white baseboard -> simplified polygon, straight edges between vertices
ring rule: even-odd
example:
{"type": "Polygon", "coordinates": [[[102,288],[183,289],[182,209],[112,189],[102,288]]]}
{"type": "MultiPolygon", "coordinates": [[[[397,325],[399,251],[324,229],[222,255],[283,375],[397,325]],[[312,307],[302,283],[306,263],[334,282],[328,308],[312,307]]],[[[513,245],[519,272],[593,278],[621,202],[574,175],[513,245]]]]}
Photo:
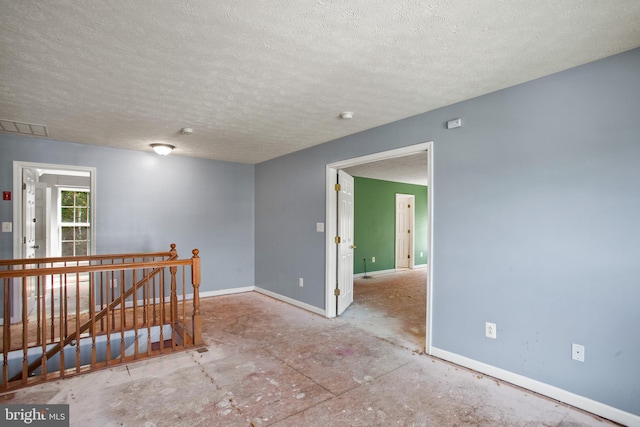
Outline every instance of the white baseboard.
{"type": "Polygon", "coordinates": [[[306,310],[322,316],[326,316],[325,310],[310,305],[293,299],[255,286],[255,291],[273,298],[287,303],[306,310]]]}
{"type": "MultiPolygon", "coordinates": [[[[395,273],[399,271],[401,271],[397,269],[385,269],[387,270],[382,270],[368,271],[365,275],[373,277],[379,275],[395,273]]],[[[428,264],[421,264],[419,265],[415,265],[415,266],[410,269],[412,270],[428,269],[428,264]]],[[[358,273],[353,275],[354,278],[359,278],[364,277],[365,273],[358,273]]],[[[404,271],[408,269],[400,269],[404,271]]]]}
{"type": "MultiPolygon", "coordinates": [[[[398,270],[394,269],[389,269],[385,270],[369,271],[365,275],[373,277],[374,275],[385,274],[394,273],[398,270]]],[[[363,277],[366,273],[359,273],[352,276],[355,278],[359,278],[363,277]]]]}
{"type": "Polygon", "coordinates": [[[640,416],[621,410],[591,399],[527,377],[462,356],[435,347],[431,347],[431,355],[499,379],[573,406],[587,411],[607,419],[629,426],[640,426],[640,416]]]}
{"type": "MultiPolygon", "coordinates": [[[[205,298],[209,297],[218,296],[229,295],[239,293],[250,292],[256,290],[256,286],[246,286],[248,287],[234,288],[211,291],[199,292],[200,298],[205,298]]],[[[186,299],[193,299],[193,294],[186,294],[186,299]]]]}

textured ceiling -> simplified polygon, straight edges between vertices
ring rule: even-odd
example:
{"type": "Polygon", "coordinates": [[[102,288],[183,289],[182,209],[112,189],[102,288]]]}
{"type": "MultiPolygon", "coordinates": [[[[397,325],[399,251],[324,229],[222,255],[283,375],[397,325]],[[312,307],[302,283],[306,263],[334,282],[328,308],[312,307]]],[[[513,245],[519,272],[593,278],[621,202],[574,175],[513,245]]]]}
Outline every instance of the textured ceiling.
{"type": "Polygon", "coordinates": [[[353,176],[406,183],[427,186],[428,184],[428,166],[427,151],[421,153],[372,162],[358,165],[343,169],[348,173],[353,176]]]}
{"type": "Polygon", "coordinates": [[[0,0],[0,118],[44,125],[52,139],[146,151],[153,142],[168,142],[177,146],[175,154],[248,163],[255,163],[503,88],[640,46],[640,0],[492,0],[405,1],[371,0],[221,1],[199,0],[170,1],[118,0],[82,1],[0,0]],[[348,121],[337,118],[342,111],[354,111],[354,118],[348,121]],[[193,127],[193,136],[180,135],[180,128],[193,127]]]}

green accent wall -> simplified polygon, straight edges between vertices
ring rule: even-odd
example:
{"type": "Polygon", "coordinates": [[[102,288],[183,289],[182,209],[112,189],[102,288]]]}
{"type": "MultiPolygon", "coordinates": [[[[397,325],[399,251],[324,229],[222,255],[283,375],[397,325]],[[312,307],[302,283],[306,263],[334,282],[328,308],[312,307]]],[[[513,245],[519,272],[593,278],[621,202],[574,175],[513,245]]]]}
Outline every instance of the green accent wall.
{"type": "Polygon", "coordinates": [[[395,269],[395,214],[396,194],[407,194],[415,196],[415,242],[414,265],[427,264],[427,187],[423,186],[358,177],[354,177],[354,241],[357,247],[354,252],[354,274],[364,273],[364,259],[366,259],[366,265],[367,273],[375,271],[395,269]],[[376,262],[372,263],[372,257],[376,257],[376,262]]]}

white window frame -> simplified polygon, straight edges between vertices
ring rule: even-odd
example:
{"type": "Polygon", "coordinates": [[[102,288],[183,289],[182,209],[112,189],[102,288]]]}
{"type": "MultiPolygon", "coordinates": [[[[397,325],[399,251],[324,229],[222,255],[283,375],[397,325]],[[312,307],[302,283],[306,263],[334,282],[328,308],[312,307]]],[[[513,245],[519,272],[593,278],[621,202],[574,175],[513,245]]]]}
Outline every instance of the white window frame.
{"type": "MultiPolygon", "coordinates": [[[[86,244],[87,243],[87,255],[92,254],[92,234],[91,230],[92,224],[91,222],[93,206],[91,205],[92,199],[91,194],[88,195],[89,209],[87,217],[87,222],[75,222],[71,223],[62,221],[62,192],[65,191],[91,193],[91,189],[82,187],[61,186],[57,188],[58,190],[58,222],[57,226],[58,230],[58,253],[63,257],[62,243],[63,245],[63,238],[62,227],[88,227],[86,244]]],[[[75,252],[75,231],[74,234],[74,256],[75,252]]],[[[76,208],[75,203],[74,199],[74,208],[76,208]]],[[[65,242],[69,242],[67,239],[65,242]]]]}

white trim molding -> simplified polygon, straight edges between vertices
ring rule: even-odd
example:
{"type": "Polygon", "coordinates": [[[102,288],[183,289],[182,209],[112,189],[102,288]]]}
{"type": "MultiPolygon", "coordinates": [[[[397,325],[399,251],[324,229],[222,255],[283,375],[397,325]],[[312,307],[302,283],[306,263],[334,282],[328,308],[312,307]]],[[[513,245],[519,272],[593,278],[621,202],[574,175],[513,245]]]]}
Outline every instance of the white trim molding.
{"type": "Polygon", "coordinates": [[[432,346],[430,355],[485,374],[526,389],[565,403],[621,424],[629,426],[640,426],[640,416],[627,412],[591,399],[545,383],[481,362],[432,346]]]}
{"type": "MultiPolygon", "coordinates": [[[[334,189],[335,179],[338,170],[348,167],[366,163],[409,155],[427,151],[428,157],[428,164],[427,171],[429,179],[428,192],[428,236],[427,240],[428,262],[431,266],[432,261],[433,205],[433,141],[429,141],[412,145],[330,163],[326,165],[325,204],[325,297],[326,317],[332,318],[336,316],[336,306],[334,292],[337,268],[336,261],[336,246],[334,240],[337,224],[330,218],[335,218],[337,210],[337,202],[334,189]]],[[[427,283],[427,313],[426,328],[427,332],[426,349],[428,354],[431,343],[431,295],[433,283],[432,278],[433,272],[429,268],[427,283]]]]}
{"type": "Polygon", "coordinates": [[[322,316],[325,316],[325,310],[316,307],[288,297],[279,294],[256,286],[255,291],[262,294],[284,302],[322,316]]]}
{"type": "MultiPolygon", "coordinates": [[[[200,292],[199,293],[200,298],[204,298],[211,297],[228,295],[240,293],[251,292],[255,290],[255,286],[246,286],[248,287],[232,288],[219,290],[200,292]]],[[[189,294],[186,294],[185,297],[188,300],[193,299],[193,293],[189,294]]]]}

